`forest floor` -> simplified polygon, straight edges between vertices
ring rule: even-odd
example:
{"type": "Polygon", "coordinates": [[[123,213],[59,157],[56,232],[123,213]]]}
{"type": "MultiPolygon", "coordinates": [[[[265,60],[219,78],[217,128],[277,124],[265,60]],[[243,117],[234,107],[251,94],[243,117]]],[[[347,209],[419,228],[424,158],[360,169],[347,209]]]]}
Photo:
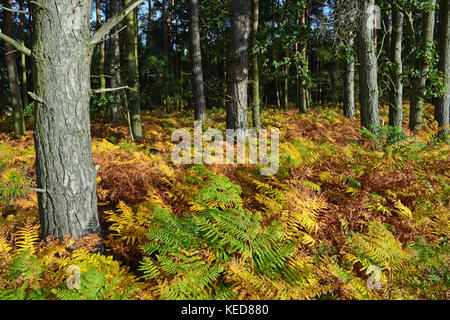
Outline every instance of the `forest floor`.
{"type": "MultiPolygon", "coordinates": [[[[376,135],[359,128],[359,120],[344,118],[339,109],[332,107],[315,108],[300,116],[296,110],[263,110],[261,127],[280,129],[280,168],[275,176],[260,176],[259,165],[174,165],[170,159],[172,149],[171,136],[175,128],[186,128],[193,131],[193,118],[190,111],[169,113],[159,111],[145,112],[143,116],[144,140],[139,144],[131,143],[126,122],[115,128],[105,120],[92,123],[94,163],[99,164],[98,179],[99,212],[106,255],[94,254],[83,248],[70,253],[66,248],[75,240],[38,239],[39,220],[36,194],[28,188],[35,185],[35,159],[32,132],[17,140],[13,139],[8,124],[0,128],[0,298],[49,298],[217,299],[450,299],[449,202],[449,144],[436,137],[436,124],[431,122],[433,106],[427,105],[424,112],[425,120],[421,135],[414,136],[405,128],[403,132],[384,126],[376,135]],[[65,289],[65,282],[69,275],[66,270],[71,263],[81,267],[83,289],[77,291],[65,289]],[[92,288],[101,286],[101,292],[92,288]]],[[[211,110],[203,127],[225,130],[225,114],[222,110],[211,110]]],[[[387,109],[383,108],[380,113],[387,124],[387,109]]],[[[405,105],[405,120],[409,113],[405,105]]]]}

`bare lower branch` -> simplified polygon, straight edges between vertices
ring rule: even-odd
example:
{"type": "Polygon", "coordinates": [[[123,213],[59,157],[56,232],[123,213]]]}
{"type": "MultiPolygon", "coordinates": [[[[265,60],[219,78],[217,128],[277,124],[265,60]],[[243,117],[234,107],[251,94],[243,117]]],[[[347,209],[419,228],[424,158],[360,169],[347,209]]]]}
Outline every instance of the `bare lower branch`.
{"type": "Polygon", "coordinates": [[[14,46],[16,49],[25,54],[29,56],[31,56],[32,52],[31,50],[23,45],[19,42],[13,39],[1,32],[1,28],[0,30],[0,38],[14,46]]]}
{"type": "Polygon", "coordinates": [[[102,42],[104,37],[119,23],[131,12],[141,4],[145,1],[143,0],[135,0],[126,7],[120,10],[117,14],[112,17],[104,24],[100,28],[92,37],[89,44],[92,46],[94,46],[99,43],[102,42]]]}
{"type": "Polygon", "coordinates": [[[32,92],[28,92],[28,95],[33,99],[39,103],[44,104],[46,104],[44,100],[32,92]]]}
{"type": "Polygon", "coordinates": [[[94,89],[91,90],[92,92],[97,93],[109,92],[121,90],[126,89],[134,91],[136,91],[136,89],[126,86],[121,86],[123,87],[112,88],[94,89]]]}
{"type": "Polygon", "coordinates": [[[128,27],[125,25],[116,32],[113,34],[107,37],[104,37],[100,42],[106,41],[110,39],[111,38],[112,38],[118,34],[122,31],[128,27]]]}
{"type": "Polygon", "coordinates": [[[29,189],[32,191],[39,193],[46,193],[46,190],[44,189],[34,188],[30,187],[29,189]]]}
{"type": "Polygon", "coordinates": [[[1,5],[0,6],[1,9],[15,13],[25,14],[29,14],[29,12],[27,11],[20,10],[8,8],[9,7],[5,7],[1,5]]]}

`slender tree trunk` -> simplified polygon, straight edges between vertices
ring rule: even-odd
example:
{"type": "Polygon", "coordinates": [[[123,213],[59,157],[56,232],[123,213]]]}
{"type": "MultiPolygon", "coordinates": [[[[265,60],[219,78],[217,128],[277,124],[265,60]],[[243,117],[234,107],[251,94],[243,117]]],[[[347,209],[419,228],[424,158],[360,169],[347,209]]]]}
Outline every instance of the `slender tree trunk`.
{"type": "MultiPolygon", "coordinates": [[[[27,106],[29,104],[28,101],[28,93],[27,86],[28,88],[27,74],[26,55],[23,53],[21,53],[22,76],[22,97],[23,107],[27,106]]],[[[20,14],[19,16],[20,22],[21,43],[24,47],[25,45],[25,14],[20,14]]],[[[24,5],[23,0],[22,0],[20,1],[19,2],[19,8],[20,10],[24,10],[24,5]]]]}
{"type": "Polygon", "coordinates": [[[354,56],[352,55],[345,63],[344,78],[344,116],[352,119],[356,117],[355,112],[355,90],[354,86],[355,78],[354,80],[355,72],[355,65],[354,56]]]}
{"type": "Polygon", "coordinates": [[[434,7],[436,3],[436,0],[431,0],[430,5],[433,9],[427,9],[424,14],[423,27],[421,51],[421,55],[417,61],[416,70],[419,72],[420,76],[414,79],[413,82],[411,95],[410,116],[410,121],[409,125],[411,132],[421,128],[422,124],[424,96],[427,76],[430,66],[426,58],[429,56],[432,47],[435,21],[435,12],[434,7]]]}
{"type": "Polygon", "coordinates": [[[195,111],[195,120],[206,120],[206,104],[204,88],[202,67],[202,63],[200,39],[199,23],[198,4],[198,0],[189,0],[190,22],[190,53],[192,69],[192,86],[195,111]]]}
{"type": "Polygon", "coordinates": [[[228,55],[227,45],[225,41],[224,42],[223,62],[223,108],[226,109],[228,99],[227,94],[228,72],[227,74],[227,71],[228,67],[227,62],[227,53],[228,55]]]}
{"type": "Polygon", "coordinates": [[[391,72],[391,78],[392,80],[390,96],[389,113],[389,125],[392,126],[402,127],[403,111],[402,113],[403,97],[403,86],[401,76],[403,71],[402,58],[402,49],[403,27],[403,14],[398,7],[392,10],[392,35],[390,59],[393,65],[391,72]]]}
{"type": "Polygon", "coordinates": [[[259,75],[258,54],[255,52],[257,48],[257,39],[259,19],[259,0],[252,0],[252,6],[253,10],[252,19],[252,37],[251,44],[253,52],[252,57],[251,66],[252,64],[252,95],[253,99],[252,104],[252,112],[253,126],[258,129],[261,129],[260,108],[260,90],[259,75]]]}
{"type": "MultiPolygon", "coordinates": [[[[299,87],[299,112],[302,113],[306,113],[307,111],[307,95],[306,82],[303,76],[298,80],[300,80],[299,87]]],[[[303,26],[307,25],[306,24],[306,9],[302,10],[302,15],[300,20],[300,24],[303,26]]],[[[303,61],[307,62],[306,61],[306,48],[307,44],[305,42],[301,47],[301,54],[303,58],[303,61]]],[[[303,70],[307,70],[307,65],[305,65],[303,69],[303,70]]]]}
{"type": "MultiPolygon", "coordinates": [[[[353,54],[354,44],[354,34],[352,30],[348,36],[348,46],[352,53],[345,62],[344,67],[344,104],[343,102],[344,116],[350,118],[355,118],[355,72],[355,59],[353,54]]],[[[350,18],[350,22],[353,26],[355,20],[353,13],[350,18]]]]}
{"type": "MultiPolygon", "coordinates": [[[[127,27],[124,32],[126,45],[125,46],[126,52],[125,57],[128,67],[127,74],[128,86],[133,89],[129,91],[128,97],[130,108],[130,118],[132,134],[134,141],[139,142],[142,140],[142,126],[141,103],[139,93],[139,75],[137,63],[136,46],[137,45],[135,36],[137,31],[137,26],[135,18],[138,9],[128,15],[125,19],[127,27]]],[[[129,5],[133,0],[124,0],[124,6],[129,5]]]]}
{"type": "MultiPolygon", "coordinates": [[[[25,126],[21,95],[20,84],[17,63],[15,53],[15,49],[9,42],[5,42],[6,56],[6,61],[8,72],[10,92],[13,111],[14,129],[14,134],[16,138],[17,138],[25,134],[25,126]]],[[[10,37],[13,37],[12,14],[9,10],[3,10],[3,14],[4,24],[5,28],[4,33],[10,37]]],[[[3,0],[4,6],[8,8],[12,8],[12,0],[3,0]]]]}
{"type": "MultiPolygon", "coordinates": [[[[449,110],[450,106],[450,26],[449,5],[448,1],[442,0],[440,7],[440,25],[439,29],[440,37],[440,57],[439,68],[441,72],[445,73],[446,77],[446,82],[447,86],[446,93],[438,99],[435,109],[435,118],[438,123],[439,127],[443,127],[449,125],[449,118],[450,114],[449,110]]],[[[441,130],[441,133],[448,132],[449,128],[447,127],[447,129],[441,130]]]]}
{"type": "MultiPolygon", "coordinates": [[[[118,28],[117,26],[112,29],[111,33],[115,36],[110,37],[110,49],[111,53],[110,70],[111,79],[110,82],[111,87],[114,88],[119,87],[121,83],[120,64],[120,53],[119,34],[116,34],[118,28]]],[[[120,100],[122,96],[119,92],[115,92],[114,95],[115,98],[112,107],[112,120],[113,126],[117,126],[119,122],[120,118],[120,100]]],[[[115,15],[117,12],[117,0],[110,0],[110,9],[111,15],[115,15]]]]}
{"type": "Polygon", "coordinates": [[[384,25],[386,32],[386,33],[384,41],[384,47],[387,57],[391,60],[390,56],[392,51],[391,47],[392,43],[392,38],[393,18],[393,10],[395,9],[391,9],[386,12],[386,13],[384,17],[384,25]]]}
{"type": "MultiPolygon", "coordinates": [[[[271,22],[272,30],[271,34],[272,42],[272,53],[273,61],[276,61],[276,55],[274,43],[275,41],[275,31],[274,33],[275,27],[275,13],[272,5],[272,17],[271,22]]],[[[281,102],[281,86],[278,77],[279,76],[275,76],[275,81],[274,79],[276,90],[276,99],[277,107],[282,107],[281,102]]]]}
{"type": "Polygon", "coordinates": [[[360,14],[358,41],[359,45],[358,49],[360,68],[359,80],[360,90],[361,120],[361,125],[370,130],[379,126],[378,99],[377,68],[377,61],[374,42],[374,27],[368,23],[374,13],[368,11],[374,4],[374,0],[361,0],[359,8],[360,14]]]}
{"type": "MultiPolygon", "coordinates": [[[[105,49],[104,44],[102,41],[99,45],[99,62],[98,69],[100,81],[100,86],[101,90],[106,88],[105,67],[105,49]]],[[[101,0],[96,0],[96,22],[97,30],[102,26],[101,5],[101,0]]],[[[100,94],[101,98],[105,98],[106,96],[106,92],[101,92],[100,94]]]]}
{"type": "Polygon", "coordinates": [[[248,54],[250,27],[250,0],[232,0],[231,7],[232,16],[231,23],[231,63],[229,63],[228,80],[228,94],[230,98],[227,102],[227,118],[226,116],[227,129],[237,129],[248,130],[248,124],[247,96],[248,76],[248,54]]]}
{"type": "Polygon", "coordinates": [[[90,37],[90,22],[92,2],[87,0],[36,0],[46,9],[36,9],[34,17],[35,21],[36,37],[33,50],[36,94],[43,101],[35,106],[35,135],[37,186],[45,192],[39,192],[38,197],[42,234],[43,238],[50,236],[61,238],[65,235],[79,237],[93,233],[98,234],[100,230],[97,212],[97,204],[96,181],[97,171],[93,162],[89,116],[90,84],[90,74],[92,50],[89,45],[90,37]]]}
{"type": "Polygon", "coordinates": [[[169,69],[170,59],[169,54],[168,41],[167,10],[167,0],[163,0],[162,3],[162,22],[163,40],[163,44],[164,54],[166,58],[166,63],[164,71],[163,80],[163,104],[165,109],[167,110],[169,109],[170,101],[168,95],[168,91],[167,84],[169,73],[169,69]]]}
{"type": "Polygon", "coordinates": [[[152,36],[151,32],[152,34],[151,23],[152,25],[153,15],[152,0],[148,0],[148,15],[147,30],[146,39],[146,43],[147,49],[150,45],[152,36]]]}
{"type": "MultiPolygon", "coordinates": [[[[289,87],[289,65],[287,64],[284,68],[284,76],[283,99],[283,108],[286,109],[288,108],[289,87]]],[[[285,50],[285,56],[286,60],[288,60],[290,56],[289,47],[288,45],[285,50]]]]}
{"type": "Polygon", "coordinates": [[[170,73],[175,76],[175,69],[174,52],[173,48],[174,44],[174,39],[173,24],[174,16],[175,0],[171,0],[171,3],[170,18],[168,22],[168,28],[169,52],[169,57],[170,73]]]}

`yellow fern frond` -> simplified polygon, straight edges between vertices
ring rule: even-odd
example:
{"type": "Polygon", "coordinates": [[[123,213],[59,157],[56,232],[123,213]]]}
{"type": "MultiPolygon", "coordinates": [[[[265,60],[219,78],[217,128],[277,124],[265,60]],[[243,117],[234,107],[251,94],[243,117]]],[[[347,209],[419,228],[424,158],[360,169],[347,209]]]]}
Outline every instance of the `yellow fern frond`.
{"type": "Polygon", "coordinates": [[[15,243],[17,248],[14,253],[16,255],[25,251],[29,251],[33,255],[36,251],[36,246],[39,239],[37,229],[40,227],[36,225],[32,226],[31,224],[30,226],[26,226],[19,229],[17,233],[17,239],[15,243]]]}

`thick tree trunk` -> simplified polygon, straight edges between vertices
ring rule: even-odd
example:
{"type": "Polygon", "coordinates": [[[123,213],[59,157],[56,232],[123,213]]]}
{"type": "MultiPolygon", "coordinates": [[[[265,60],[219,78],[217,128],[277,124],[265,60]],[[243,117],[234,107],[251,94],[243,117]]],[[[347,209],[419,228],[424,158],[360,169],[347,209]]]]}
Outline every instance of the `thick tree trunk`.
{"type": "Polygon", "coordinates": [[[416,70],[419,72],[420,76],[414,79],[413,82],[411,95],[410,116],[410,121],[409,125],[411,132],[421,128],[422,124],[423,111],[424,95],[428,72],[430,67],[429,63],[426,58],[430,54],[433,42],[433,38],[435,21],[435,12],[434,7],[436,3],[436,0],[430,0],[430,9],[426,9],[424,14],[422,38],[421,55],[417,61],[416,70]]]}
{"type": "Polygon", "coordinates": [[[247,92],[248,80],[248,54],[250,27],[250,0],[232,0],[231,9],[232,14],[231,25],[231,63],[229,63],[228,80],[228,94],[230,98],[227,102],[227,118],[226,116],[227,129],[237,129],[248,130],[247,92]]]}
{"type": "MultiPolygon", "coordinates": [[[[252,72],[252,99],[253,97],[252,106],[252,111],[253,127],[261,130],[260,107],[260,90],[259,73],[258,54],[255,52],[253,52],[251,60],[252,72]]],[[[252,50],[256,52],[257,46],[257,39],[259,20],[259,0],[252,0],[252,37],[251,42],[252,50]]]]}
{"type": "MultiPolygon", "coordinates": [[[[17,138],[25,134],[25,126],[21,95],[21,91],[18,71],[17,62],[15,54],[15,49],[9,42],[5,42],[6,58],[5,56],[8,72],[10,93],[13,112],[14,132],[15,137],[17,138]]],[[[4,32],[8,37],[13,37],[12,15],[11,11],[3,10],[4,27],[5,26],[4,32]]],[[[12,8],[12,0],[3,0],[4,7],[12,8]]]]}
{"type": "Polygon", "coordinates": [[[360,15],[358,39],[359,46],[358,49],[360,68],[359,80],[360,90],[361,120],[361,125],[370,130],[374,127],[379,127],[378,98],[377,69],[377,61],[374,42],[374,27],[367,22],[373,17],[373,13],[368,11],[374,4],[374,0],[361,0],[359,5],[360,15]]]}
{"type": "MultiPolygon", "coordinates": [[[[447,87],[446,93],[438,99],[437,104],[435,108],[435,118],[438,123],[439,127],[449,126],[449,118],[450,114],[449,110],[450,106],[450,25],[449,6],[449,2],[444,0],[445,1],[441,1],[440,10],[440,25],[439,29],[440,37],[440,57],[439,68],[441,72],[445,73],[446,77],[446,81],[447,87]]],[[[442,130],[441,133],[445,131],[448,132],[449,128],[442,130]]]]}
{"type": "MultiPolygon", "coordinates": [[[[117,26],[110,32],[115,35],[111,37],[110,42],[111,59],[110,64],[110,74],[111,78],[110,83],[111,87],[114,88],[119,87],[121,83],[120,64],[120,53],[119,34],[115,34],[118,30],[117,26]]],[[[112,120],[113,126],[117,126],[119,122],[120,118],[120,99],[122,95],[118,92],[114,92],[115,100],[112,106],[112,120]]],[[[110,9],[111,15],[115,15],[117,12],[117,0],[110,0],[110,9]]]]}
{"type": "Polygon", "coordinates": [[[390,58],[393,65],[391,72],[392,86],[390,91],[389,118],[389,125],[392,126],[402,127],[403,111],[402,113],[403,97],[403,88],[401,76],[403,71],[402,60],[402,49],[403,27],[403,13],[397,8],[392,9],[392,36],[390,58]]]}
{"type": "MultiPolygon", "coordinates": [[[[133,139],[134,141],[139,142],[142,140],[142,126],[141,103],[139,93],[139,74],[138,70],[136,49],[137,43],[135,42],[135,38],[137,30],[137,25],[135,20],[135,16],[137,13],[137,9],[125,17],[125,22],[127,26],[124,34],[125,36],[125,50],[126,48],[125,58],[128,67],[127,74],[127,80],[128,86],[133,89],[128,92],[128,100],[130,108],[130,123],[133,139]]],[[[124,6],[129,5],[133,0],[124,0],[124,6]]]]}
{"type": "MultiPolygon", "coordinates": [[[[101,90],[106,88],[105,67],[105,49],[104,44],[102,41],[99,45],[99,62],[98,69],[100,81],[100,86],[101,90]]],[[[101,0],[96,0],[96,22],[97,30],[102,26],[101,5],[101,0]]],[[[105,98],[106,96],[106,92],[101,92],[100,94],[101,98],[105,98]]]]}
{"type": "Polygon", "coordinates": [[[200,39],[198,4],[198,0],[189,0],[190,22],[190,54],[192,69],[192,86],[195,111],[195,120],[206,120],[206,104],[204,88],[202,66],[200,39]]]}
{"type": "Polygon", "coordinates": [[[90,35],[91,0],[40,0],[36,1],[45,8],[38,6],[34,16],[36,36],[33,54],[35,65],[35,79],[36,95],[43,101],[36,105],[35,126],[36,168],[38,188],[43,189],[38,195],[42,233],[43,237],[50,236],[61,238],[65,235],[80,237],[87,234],[100,232],[97,210],[96,178],[97,171],[93,161],[91,141],[89,112],[90,88],[90,74],[92,50],[89,45],[90,35]]]}

